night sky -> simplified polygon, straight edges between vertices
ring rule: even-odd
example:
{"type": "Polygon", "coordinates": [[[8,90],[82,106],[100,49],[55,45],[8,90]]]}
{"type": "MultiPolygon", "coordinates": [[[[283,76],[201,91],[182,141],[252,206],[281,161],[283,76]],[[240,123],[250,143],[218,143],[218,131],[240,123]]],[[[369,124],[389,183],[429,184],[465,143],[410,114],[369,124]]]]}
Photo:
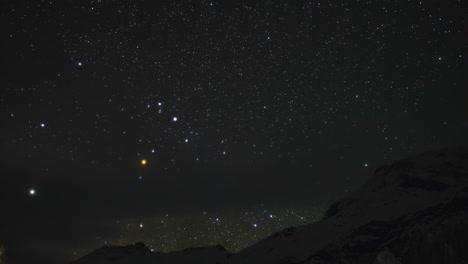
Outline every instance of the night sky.
{"type": "Polygon", "coordinates": [[[242,1],[41,1],[1,0],[2,73],[0,95],[0,244],[6,248],[5,258],[9,264],[30,263],[67,263],[103,245],[123,245],[141,241],[153,250],[166,252],[191,247],[221,244],[234,253],[282,228],[318,221],[330,203],[359,187],[378,166],[425,150],[468,142],[468,95],[466,58],[468,46],[468,10],[466,1],[441,0],[437,1],[292,1],[288,0],[242,1]]]}

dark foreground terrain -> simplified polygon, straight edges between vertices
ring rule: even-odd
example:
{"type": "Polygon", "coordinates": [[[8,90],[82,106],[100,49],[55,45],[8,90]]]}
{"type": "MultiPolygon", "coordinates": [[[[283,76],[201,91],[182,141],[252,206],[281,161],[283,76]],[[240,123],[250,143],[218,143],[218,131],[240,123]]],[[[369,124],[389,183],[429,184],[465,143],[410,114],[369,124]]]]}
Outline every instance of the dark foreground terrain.
{"type": "Polygon", "coordinates": [[[420,155],[397,161],[388,166],[380,167],[362,188],[353,194],[334,203],[328,210],[323,220],[309,225],[293,227],[278,232],[235,254],[228,253],[223,247],[192,248],[183,251],[168,253],[152,252],[141,243],[124,247],[103,247],[76,261],[72,264],[179,264],[183,263],[204,264],[333,264],[343,263],[404,264],[408,263],[435,264],[468,263],[468,204],[468,146],[461,146],[422,153],[420,155]]]}

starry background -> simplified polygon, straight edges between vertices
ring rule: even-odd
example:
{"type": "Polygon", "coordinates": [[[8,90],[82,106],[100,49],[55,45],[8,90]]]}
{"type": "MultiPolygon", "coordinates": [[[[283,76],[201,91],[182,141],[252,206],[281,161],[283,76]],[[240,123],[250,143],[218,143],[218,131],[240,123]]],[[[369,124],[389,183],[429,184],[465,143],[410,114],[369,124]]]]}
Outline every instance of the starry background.
{"type": "Polygon", "coordinates": [[[329,204],[360,186],[377,166],[428,149],[468,142],[468,95],[466,69],[468,16],[466,1],[371,1],[367,0],[343,1],[114,1],[110,0],[80,1],[4,0],[1,5],[2,80],[0,94],[0,196],[1,208],[0,243],[6,247],[5,259],[10,263],[65,263],[105,244],[121,245],[142,241],[156,251],[180,250],[187,247],[223,244],[228,250],[237,251],[282,228],[310,223],[320,219],[329,204]]]}

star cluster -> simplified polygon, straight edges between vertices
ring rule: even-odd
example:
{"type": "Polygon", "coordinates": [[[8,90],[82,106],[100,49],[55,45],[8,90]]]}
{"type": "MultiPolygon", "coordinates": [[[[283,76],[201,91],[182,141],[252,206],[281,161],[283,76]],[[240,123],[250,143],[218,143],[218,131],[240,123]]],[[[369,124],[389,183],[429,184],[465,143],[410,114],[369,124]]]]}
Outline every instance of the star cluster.
{"type": "MultiPolygon", "coordinates": [[[[417,2],[401,5],[390,2],[379,5],[364,1],[357,3],[306,2],[300,5],[284,2],[226,4],[217,2],[202,2],[198,4],[168,3],[153,7],[129,2],[120,4],[97,1],[75,4],[66,9],[62,3],[44,1],[28,7],[33,10],[17,9],[12,3],[8,12],[9,23],[7,45],[14,47],[8,57],[13,75],[7,78],[4,113],[10,116],[6,125],[27,127],[21,133],[8,138],[7,143],[25,145],[33,158],[48,149],[61,158],[99,163],[145,158],[176,169],[187,160],[218,160],[231,151],[248,159],[275,158],[289,160],[298,159],[332,143],[341,130],[348,129],[350,136],[366,136],[380,150],[379,161],[415,149],[415,136],[424,140],[436,140],[426,127],[455,130],[461,124],[448,120],[446,115],[433,113],[425,126],[402,130],[405,121],[427,116],[427,107],[447,107],[457,94],[444,93],[434,102],[433,86],[456,91],[462,85],[456,78],[463,56],[464,46],[455,41],[463,32],[456,15],[448,12],[446,7],[417,2]],[[22,65],[31,70],[28,81],[19,82],[17,72],[22,65]],[[131,152],[120,143],[132,144],[131,152]]],[[[339,143],[342,148],[356,143],[343,138],[339,143]]],[[[459,122],[465,113],[460,112],[459,122]]]]}

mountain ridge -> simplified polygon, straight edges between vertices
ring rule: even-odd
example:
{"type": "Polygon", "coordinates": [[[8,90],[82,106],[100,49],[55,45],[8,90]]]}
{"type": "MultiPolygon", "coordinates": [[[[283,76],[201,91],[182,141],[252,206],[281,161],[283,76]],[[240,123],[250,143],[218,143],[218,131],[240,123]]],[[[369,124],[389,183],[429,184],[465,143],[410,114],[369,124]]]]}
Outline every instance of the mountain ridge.
{"type": "MultiPolygon", "coordinates": [[[[229,253],[219,254],[214,262],[202,262],[206,264],[324,264],[357,263],[392,264],[419,263],[431,264],[442,263],[468,263],[468,254],[462,250],[468,246],[468,147],[465,145],[424,152],[418,155],[396,161],[391,164],[379,167],[360,189],[337,201],[330,206],[322,220],[308,225],[287,228],[275,233],[264,239],[234,254],[229,253]]],[[[83,262],[77,261],[72,264],[100,264],[109,262],[83,262]]],[[[174,253],[172,263],[180,263],[175,260],[180,253],[174,253]]],[[[167,262],[151,262],[140,262],[156,264],[167,262]]],[[[194,259],[187,263],[199,263],[194,259]]],[[[207,250],[207,254],[218,252],[207,250]]],[[[122,264],[127,262],[111,262],[122,264]]]]}

